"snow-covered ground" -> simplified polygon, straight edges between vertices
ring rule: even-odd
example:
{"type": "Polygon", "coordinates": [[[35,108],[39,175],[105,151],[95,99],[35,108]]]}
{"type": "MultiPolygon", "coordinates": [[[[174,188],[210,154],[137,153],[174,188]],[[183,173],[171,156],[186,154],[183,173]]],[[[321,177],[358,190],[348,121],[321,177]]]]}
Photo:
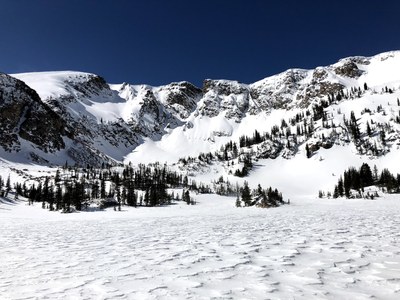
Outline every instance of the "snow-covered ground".
{"type": "Polygon", "coordinates": [[[0,295],[0,299],[371,299],[399,299],[400,285],[400,201],[399,196],[389,196],[375,200],[348,200],[292,199],[292,205],[273,209],[235,208],[233,198],[204,195],[197,195],[198,206],[179,204],[168,207],[127,209],[121,212],[108,211],[61,214],[29,206],[24,202],[15,205],[0,203],[0,295]]]}

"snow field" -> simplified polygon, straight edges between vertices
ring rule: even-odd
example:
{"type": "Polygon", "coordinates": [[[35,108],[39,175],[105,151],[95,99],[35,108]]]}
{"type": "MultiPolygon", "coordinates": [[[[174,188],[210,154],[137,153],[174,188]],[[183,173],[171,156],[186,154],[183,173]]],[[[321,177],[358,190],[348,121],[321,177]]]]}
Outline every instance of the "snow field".
{"type": "Polygon", "coordinates": [[[87,213],[59,214],[21,203],[16,205],[0,204],[1,247],[0,266],[0,294],[3,299],[290,299],[398,299],[400,288],[400,258],[399,225],[400,202],[397,195],[375,200],[293,200],[291,205],[274,209],[234,208],[234,198],[202,195],[195,197],[199,205],[189,206],[182,203],[168,207],[127,209],[122,212],[107,211],[87,213]]]}

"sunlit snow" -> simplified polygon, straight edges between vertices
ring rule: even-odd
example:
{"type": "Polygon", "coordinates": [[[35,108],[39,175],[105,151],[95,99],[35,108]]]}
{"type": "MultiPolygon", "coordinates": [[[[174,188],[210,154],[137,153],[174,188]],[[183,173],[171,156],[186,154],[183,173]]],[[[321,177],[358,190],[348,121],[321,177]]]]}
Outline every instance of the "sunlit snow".
{"type": "Polygon", "coordinates": [[[65,215],[28,206],[24,203],[13,205],[2,204],[0,210],[1,243],[0,270],[0,294],[3,299],[240,299],[397,299],[400,288],[400,254],[399,227],[400,199],[393,196],[376,200],[316,200],[309,199],[293,200],[291,205],[274,209],[234,208],[234,198],[204,195],[196,197],[199,205],[191,206],[184,204],[155,208],[124,209],[120,212],[84,212],[65,215]]]}
{"type": "MultiPolygon", "coordinates": [[[[167,207],[125,208],[120,213],[112,210],[63,214],[27,205],[25,201],[11,202],[0,197],[0,299],[372,299],[399,299],[400,287],[400,197],[396,195],[383,196],[374,200],[315,199],[319,190],[331,191],[339,176],[350,166],[358,167],[363,163],[400,173],[398,140],[383,157],[360,155],[352,143],[337,142],[331,149],[319,149],[310,159],[305,156],[305,143],[299,144],[298,152],[292,157],[254,160],[250,175],[244,179],[229,174],[229,168],[220,161],[189,174],[196,182],[207,184],[221,176],[233,183],[247,181],[252,188],[260,184],[265,188],[272,186],[282,192],[285,201],[290,200],[291,204],[271,209],[235,208],[235,199],[211,195],[193,195],[199,204],[190,206],[179,202],[167,207]]],[[[251,136],[256,128],[261,133],[270,131],[272,127],[304,110],[299,107],[288,109],[273,109],[253,115],[247,112],[239,121],[226,118],[224,109],[213,117],[202,115],[198,108],[205,104],[203,98],[185,118],[178,117],[176,128],[161,128],[162,136],[154,140],[144,135],[142,144],[135,148],[117,149],[106,143],[99,148],[109,155],[126,163],[166,162],[173,168],[179,168],[174,164],[180,157],[218,150],[229,141],[237,142],[241,135],[251,136]]],[[[400,52],[388,52],[371,58],[368,64],[357,64],[365,73],[356,79],[338,76],[332,68],[341,65],[346,59],[325,69],[328,81],[358,88],[368,83],[369,89],[359,98],[330,105],[325,111],[339,127],[353,110],[361,130],[365,132],[366,122],[388,123],[398,115],[397,100],[400,96],[400,52]],[[385,86],[395,89],[393,93],[379,93],[385,86]],[[384,114],[374,112],[378,106],[383,106],[384,114]],[[361,113],[368,107],[373,113],[361,113]]],[[[72,117],[85,116],[94,122],[137,121],[145,95],[150,89],[161,103],[167,102],[167,94],[163,87],[110,85],[110,89],[105,95],[77,98],[67,108],[72,117]]],[[[18,74],[13,75],[35,89],[44,101],[70,93],[65,81],[80,82],[93,74],[66,71],[18,74]]],[[[56,169],[30,164],[29,157],[20,153],[9,153],[0,148],[0,175],[5,179],[9,174],[12,182],[32,183],[28,176],[39,177],[54,175],[56,169]]],[[[313,70],[294,69],[248,85],[273,87],[284,96],[288,76],[298,76],[298,83],[310,83],[313,70]]],[[[65,150],[56,153],[42,154],[53,163],[61,165],[69,158],[65,150]]],[[[242,104],[242,95],[219,95],[221,101],[233,106],[242,104]]],[[[152,123],[151,117],[143,113],[141,121],[152,123]]],[[[32,145],[22,140],[21,149],[31,149],[32,145]]],[[[234,87],[243,88],[247,85],[229,81],[234,87]]],[[[325,132],[318,120],[319,135],[325,132]]],[[[252,98],[249,105],[258,105],[252,98]]]]}

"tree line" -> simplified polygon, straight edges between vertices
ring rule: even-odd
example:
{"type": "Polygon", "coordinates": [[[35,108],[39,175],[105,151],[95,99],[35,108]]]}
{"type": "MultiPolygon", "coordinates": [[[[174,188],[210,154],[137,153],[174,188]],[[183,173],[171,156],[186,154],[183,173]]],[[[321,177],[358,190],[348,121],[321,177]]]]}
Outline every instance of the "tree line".
{"type": "MultiPolygon", "coordinates": [[[[372,171],[371,167],[366,163],[363,163],[361,167],[358,169],[351,167],[344,171],[343,176],[340,176],[332,194],[333,198],[344,197],[349,198],[358,196],[361,197],[364,193],[364,188],[371,186],[379,186],[384,192],[391,193],[400,193],[400,174],[393,175],[386,167],[380,172],[375,165],[372,171]],[[354,191],[358,194],[355,194],[351,191],[354,191]]],[[[376,194],[371,195],[368,194],[364,196],[373,198],[376,194]]],[[[323,196],[320,190],[319,197],[323,196]]]]}
{"type": "MultiPolygon", "coordinates": [[[[27,198],[29,204],[41,203],[43,208],[52,211],[70,212],[74,210],[86,210],[91,203],[97,203],[101,208],[114,207],[114,210],[120,210],[123,205],[136,207],[141,206],[151,207],[156,206],[168,205],[175,201],[183,201],[188,204],[195,204],[194,199],[190,196],[190,192],[201,193],[214,193],[219,195],[240,197],[241,201],[236,200],[236,206],[276,207],[283,203],[282,194],[276,189],[269,188],[264,190],[260,187],[251,191],[246,181],[243,187],[232,184],[221,176],[218,180],[214,181],[211,186],[202,183],[198,184],[187,176],[171,170],[165,165],[157,163],[149,165],[140,164],[134,168],[131,164],[121,167],[103,169],[70,167],[66,166],[57,170],[54,176],[46,176],[41,178],[36,182],[30,185],[18,182],[14,184],[15,198],[21,196],[27,198]]],[[[0,176],[0,189],[2,197],[7,197],[12,188],[9,176],[6,182],[0,176]]]]}
{"type": "MultiPolygon", "coordinates": [[[[43,208],[47,208],[51,211],[55,210],[70,211],[72,207],[78,211],[87,208],[94,199],[99,200],[102,208],[113,206],[120,210],[122,205],[135,206],[158,206],[171,204],[171,200],[182,200],[189,204],[195,204],[188,191],[192,190],[197,191],[198,189],[195,181],[190,181],[188,177],[168,169],[166,165],[156,164],[150,165],[139,164],[135,169],[130,163],[122,168],[105,169],[66,167],[57,170],[55,176],[47,176],[29,186],[19,183],[15,183],[15,192],[16,198],[20,195],[27,198],[30,204],[41,202],[43,208]],[[169,189],[182,189],[182,194],[167,191],[169,189]]],[[[201,188],[206,189],[202,184],[201,188]]]]}

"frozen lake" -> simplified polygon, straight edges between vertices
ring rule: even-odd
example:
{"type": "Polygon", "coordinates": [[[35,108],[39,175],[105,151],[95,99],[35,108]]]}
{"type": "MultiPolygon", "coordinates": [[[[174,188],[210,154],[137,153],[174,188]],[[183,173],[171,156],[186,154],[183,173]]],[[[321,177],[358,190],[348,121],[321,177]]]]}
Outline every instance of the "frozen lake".
{"type": "Polygon", "coordinates": [[[122,212],[107,211],[64,215],[21,204],[15,205],[0,204],[0,299],[8,299],[372,299],[400,299],[400,198],[394,196],[377,200],[294,200],[291,205],[273,209],[234,208],[235,199],[212,196],[198,196],[198,206],[176,205],[170,207],[130,209],[122,212]]]}

